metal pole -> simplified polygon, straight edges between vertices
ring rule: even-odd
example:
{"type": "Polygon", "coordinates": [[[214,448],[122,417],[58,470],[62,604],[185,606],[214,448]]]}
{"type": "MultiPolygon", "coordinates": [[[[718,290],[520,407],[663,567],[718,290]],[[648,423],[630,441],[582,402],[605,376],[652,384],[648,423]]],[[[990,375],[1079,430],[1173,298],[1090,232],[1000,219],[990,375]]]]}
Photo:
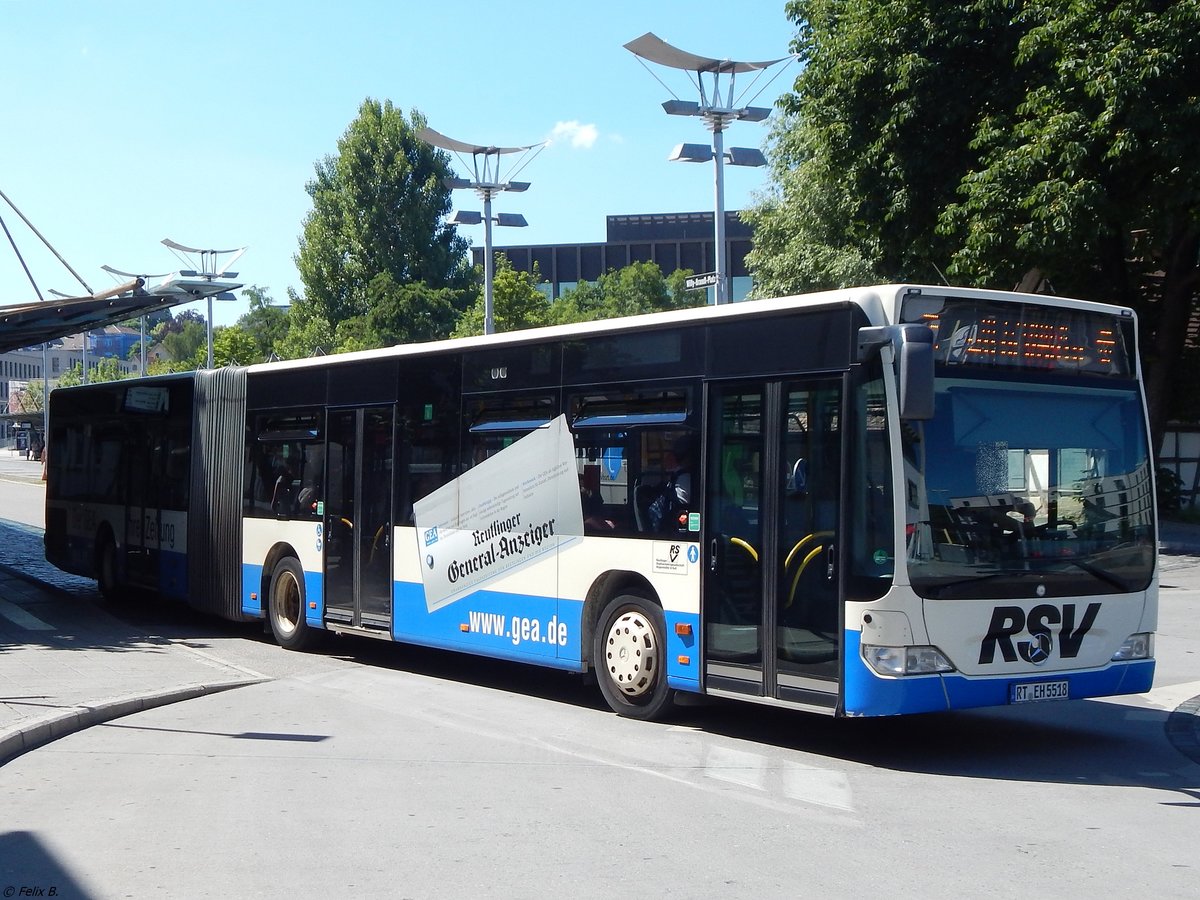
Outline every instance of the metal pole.
{"type": "Polygon", "coordinates": [[[207,369],[211,370],[214,366],[213,347],[213,297],[211,293],[208,296],[207,345],[207,369]]]}
{"type": "Polygon", "coordinates": [[[725,233],[723,166],[724,160],[722,122],[716,118],[713,129],[713,145],[715,169],[715,242],[716,274],[717,278],[715,302],[719,305],[729,302],[729,295],[727,282],[728,268],[725,233]]]}
{"type": "Polygon", "coordinates": [[[83,341],[82,360],[82,384],[89,384],[89,371],[88,344],[89,332],[85,330],[82,334],[83,341]]]}
{"type": "Polygon", "coordinates": [[[495,333],[493,297],[493,275],[492,230],[491,191],[484,191],[484,210],[483,215],[485,232],[484,236],[485,252],[484,276],[485,280],[484,334],[491,334],[495,333]]]}
{"type": "Polygon", "coordinates": [[[144,377],[146,373],[146,363],[147,359],[146,344],[146,315],[140,316],[140,369],[139,374],[144,377]]]}
{"type": "Polygon", "coordinates": [[[43,392],[43,454],[45,454],[49,436],[48,407],[48,400],[50,389],[49,381],[48,344],[44,342],[42,345],[42,370],[43,392]]]}

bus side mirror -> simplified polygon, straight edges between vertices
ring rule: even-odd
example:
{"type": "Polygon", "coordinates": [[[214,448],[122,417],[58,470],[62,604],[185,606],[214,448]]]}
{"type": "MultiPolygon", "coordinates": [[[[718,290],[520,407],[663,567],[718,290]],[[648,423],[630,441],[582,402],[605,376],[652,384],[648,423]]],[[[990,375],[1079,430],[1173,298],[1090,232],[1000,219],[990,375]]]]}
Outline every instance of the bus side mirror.
{"type": "Polygon", "coordinates": [[[898,388],[899,411],[901,420],[929,420],[934,415],[934,374],[933,331],[927,326],[919,324],[902,324],[890,326],[866,327],[860,329],[858,335],[858,357],[861,362],[885,345],[890,344],[894,350],[898,388]]]}

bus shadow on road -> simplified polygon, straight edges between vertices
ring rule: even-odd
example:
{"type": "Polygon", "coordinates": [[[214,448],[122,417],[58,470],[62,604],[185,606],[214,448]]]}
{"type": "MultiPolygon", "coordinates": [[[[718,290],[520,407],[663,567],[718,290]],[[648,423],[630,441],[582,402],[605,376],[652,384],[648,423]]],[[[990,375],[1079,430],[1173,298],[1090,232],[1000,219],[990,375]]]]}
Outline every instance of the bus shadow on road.
{"type": "MultiPolygon", "coordinates": [[[[1013,781],[1159,788],[1176,794],[1167,804],[1200,807],[1200,775],[1191,764],[1200,764],[1200,740],[1178,734],[1192,724],[1200,735],[1200,717],[1184,710],[1172,712],[1097,700],[1085,700],[896,717],[837,719],[791,710],[698,697],[676,707],[663,727],[679,725],[716,737],[735,739],[773,748],[910,773],[1013,781]]],[[[608,710],[596,687],[578,676],[521,664],[414,646],[398,646],[356,638],[337,638],[325,651],[347,661],[442,679],[603,712],[608,710]]]]}
{"type": "Polygon", "coordinates": [[[1158,788],[1176,794],[1167,804],[1200,807],[1200,745],[1193,736],[1200,731],[1200,717],[1183,708],[1173,712],[1095,700],[1080,700],[1015,708],[998,708],[871,719],[833,719],[766,707],[751,710],[740,704],[712,704],[687,716],[687,723],[711,733],[780,748],[909,773],[1042,783],[1158,788]]]}

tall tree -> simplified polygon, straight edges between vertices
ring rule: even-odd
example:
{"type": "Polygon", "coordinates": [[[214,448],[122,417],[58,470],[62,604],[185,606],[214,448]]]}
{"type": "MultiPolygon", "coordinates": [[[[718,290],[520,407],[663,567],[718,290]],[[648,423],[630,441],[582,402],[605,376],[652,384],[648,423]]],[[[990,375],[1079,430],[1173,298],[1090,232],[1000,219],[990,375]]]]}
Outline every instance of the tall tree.
{"type": "Polygon", "coordinates": [[[397,285],[422,283],[435,288],[464,288],[471,274],[466,259],[467,243],[442,221],[450,209],[450,193],[443,180],[452,175],[447,155],[415,137],[424,120],[415,110],[411,123],[389,102],[366,99],[338,144],[338,153],[317,163],[315,176],[306,186],[314,207],[305,218],[296,261],[306,298],[333,327],[345,319],[368,313],[367,288],[374,277],[386,272],[397,285]]]}
{"type": "Polygon", "coordinates": [[[1143,313],[1143,347],[1152,369],[1148,383],[1156,436],[1166,416],[1165,399],[1187,321],[1197,302],[1200,237],[1200,120],[1200,0],[975,0],[951,5],[928,0],[793,0],[786,9],[798,28],[795,48],[805,64],[773,133],[774,188],[750,214],[757,233],[749,261],[762,294],[883,280],[941,280],[942,274],[979,286],[1011,288],[1030,270],[1039,270],[1059,293],[1132,305],[1143,313]]]}

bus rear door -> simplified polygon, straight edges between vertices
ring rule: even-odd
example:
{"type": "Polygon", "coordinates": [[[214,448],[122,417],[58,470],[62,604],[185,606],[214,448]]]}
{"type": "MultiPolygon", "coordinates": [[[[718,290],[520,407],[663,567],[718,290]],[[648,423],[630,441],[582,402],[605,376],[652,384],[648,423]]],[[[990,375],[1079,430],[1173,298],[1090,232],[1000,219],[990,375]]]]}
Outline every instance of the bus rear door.
{"type": "Polygon", "coordinates": [[[329,622],[365,629],[390,631],[392,616],[392,581],[393,411],[391,407],[369,407],[365,408],[331,410],[328,417],[328,431],[325,515],[325,611],[329,622]]]}

